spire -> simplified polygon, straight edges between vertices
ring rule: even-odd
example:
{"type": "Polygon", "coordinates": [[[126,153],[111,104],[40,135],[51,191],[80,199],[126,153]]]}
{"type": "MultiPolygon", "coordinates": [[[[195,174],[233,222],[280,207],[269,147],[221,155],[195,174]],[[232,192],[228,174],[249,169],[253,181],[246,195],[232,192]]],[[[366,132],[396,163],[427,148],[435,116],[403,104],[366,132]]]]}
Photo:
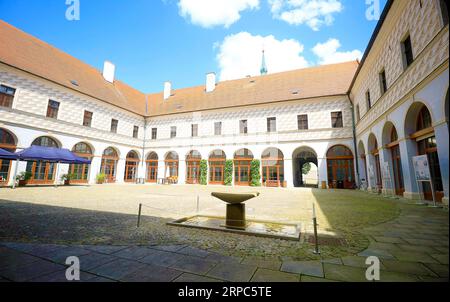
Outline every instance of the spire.
{"type": "Polygon", "coordinates": [[[268,72],[265,59],[265,51],[263,48],[262,55],[262,62],[260,71],[261,75],[266,75],[268,72]]]}

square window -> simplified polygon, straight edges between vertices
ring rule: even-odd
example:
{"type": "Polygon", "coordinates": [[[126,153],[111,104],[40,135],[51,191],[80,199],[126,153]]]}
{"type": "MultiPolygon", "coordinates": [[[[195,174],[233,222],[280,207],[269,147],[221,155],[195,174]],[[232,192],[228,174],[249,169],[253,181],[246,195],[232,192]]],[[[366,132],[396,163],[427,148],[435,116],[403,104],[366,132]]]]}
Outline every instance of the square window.
{"type": "Polygon", "coordinates": [[[91,127],[92,123],[92,121],[93,113],[88,111],[84,111],[83,124],[83,126],[90,127],[91,127]]]}
{"type": "Polygon", "coordinates": [[[401,43],[402,55],[403,59],[404,69],[405,69],[411,65],[413,63],[414,59],[412,45],[410,36],[408,35],[401,43]]]}
{"type": "Polygon", "coordinates": [[[176,126],[172,126],[171,129],[170,136],[171,138],[175,138],[177,135],[177,128],[176,126]]]}
{"type": "Polygon", "coordinates": [[[1,85],[0,86],[0,107],[12,108],[12,104],[14,99],[15,91],[16,90],[7,86],[1,85]]]}
{"type": "Polygon", "coordinates": [[[331,114],[332,128],[343,128],[343,119],[342,112],[332,112],[331,114]]]}
{"type": "Polygon", "coordinates": [[[157,128],[152,128],[152,137],[151,135],[152,139],[152,140],[156,140],[157,138],[157,128]]]}
{"type": "Polygon", "coordinates": [[[198,135],[198,124],[192,124],[191,127],[191,136],[193,137],[197,137],[198,135]]]}
{"type": "Polygon", "coordinates": [[[214,133],[217,137],[218,136],[222,134],[222,122],[216,122],[214,125],[214,133]]]}
{"type": "Polygon", "coordinates": [[[267,132],[276,132],[276,118],[274,117],[272,117],[267,119],[267,132]]]}
{"type": "Polygon", "coordinates": [[[298,115],[298,130],[308,130],[308,115],[298,115]]]}
{"type": "Polygon", "coordinates": [[[241,120],[240,123],[240,134],[247,134],[248,132],[248,121],[246,120],[241,120]]]}
{"type": "Polygon", "coordinates": [[[138,138],[139,132],[139,128],[138,126],[134,126],[133,131],[133,138],[138,138]]]}
{"type": "Polygon", "coordinates": [[[111,122],[111,132],[113,133],[117,133],[118,125],[118,120],[114,119],[112,119],[111,122]]]}
{"type": "Polygon", "coordinates": [[[380,87],[381,95],[383,95],[387,90],[387,83],[385,70],[382,70],[379,74],[380,87]]]}

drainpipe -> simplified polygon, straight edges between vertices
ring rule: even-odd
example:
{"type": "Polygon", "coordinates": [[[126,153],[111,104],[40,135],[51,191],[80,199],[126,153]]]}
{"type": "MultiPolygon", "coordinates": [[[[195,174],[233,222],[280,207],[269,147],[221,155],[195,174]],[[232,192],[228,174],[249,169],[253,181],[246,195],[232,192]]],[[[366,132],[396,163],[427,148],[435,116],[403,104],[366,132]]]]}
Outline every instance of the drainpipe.
{"type": "Polygon", "coordinates": [[[352,115],[352,125],[353,141],[355,153],[355,161],[356,181],[357,179],[356,184],[357,188],[360,188],[361,186],[360,175],[359,171],[358,156],[358,151],[356,137],[356,128],[355,115],[353,103],[351,100],[350,95],[350,93],[348,93],[348,99],[350,103],[350,107],[352,115]]]}
{"type": "MultiPolygon", "coordinates": [[[[144,117],[144,132],[142,150],[142,167],[143,171],[144,183],[145,184],[146,173],[145,158],[146,137],[147,129],[147,119],[148,118],[144,117]]],[[[146,104],[146,115],[148,112],[148,97],[146,94],[145,98],[146,104]]]]}

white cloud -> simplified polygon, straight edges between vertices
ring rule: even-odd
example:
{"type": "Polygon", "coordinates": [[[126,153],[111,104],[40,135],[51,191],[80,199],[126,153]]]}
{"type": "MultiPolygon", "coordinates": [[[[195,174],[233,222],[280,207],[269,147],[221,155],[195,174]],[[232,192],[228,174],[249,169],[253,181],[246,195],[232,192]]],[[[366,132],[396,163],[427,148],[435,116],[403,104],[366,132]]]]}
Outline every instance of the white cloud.
{"type": "Polygon", "coordinates": [[[331,25],[334,20],[333,14],[341,12],[343,10],[343,6],[340,0],[269,0],[269,3],[273,17],[284,21],[292,25],[298,25],[305,24],[315,31],[319,30],[322,25],[331,25]]]}
{"type": "Polygon", "coordinates": [[[341,46],[339,40],[335,39],[330,39],[324,43],[319,43],[314,46],[312,50],[315,55],[319,58],[319,64],[323,65],[324,64],[331,64],[348,61],[359,59],[360,60],[364,54],[359,50],[355,50],[344,52],[339,52],[338,50],[341,46]]]}
{"type": "Polygon", "coordinates": [[[270,35],[265,37],[256,35],[254,36],[247,32],[241,32],[237,34],[227,36],[221,44],[217,48],[219,52],[217,58],[220,70],[220,79],[223,80],[242,78],[248,75],[256,76],[260,74],[263,47],[264,47],[268,72],[272,73],[308,67],[308,63],[305,58],[301,55],[305,47],[298,41],[293,39],[285,40],[277,40],[274,36],[270,35]]]}
{"type": "Polygon", "coordinates": [[[216,26],[223,26],[227,28],[231,25],[239,20],[241,16],[240,13],[245,10],[259,9],[259,0],[179,0],[178,6],[180,15],[186,19],[190,19],[193,24],[208,28],[216,26]]]}

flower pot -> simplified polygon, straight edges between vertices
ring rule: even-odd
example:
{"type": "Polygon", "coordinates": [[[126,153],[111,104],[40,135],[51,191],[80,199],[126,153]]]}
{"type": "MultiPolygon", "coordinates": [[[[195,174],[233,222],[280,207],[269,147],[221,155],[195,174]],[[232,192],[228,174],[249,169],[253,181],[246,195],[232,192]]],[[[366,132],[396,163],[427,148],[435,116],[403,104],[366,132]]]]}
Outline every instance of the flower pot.
{"type": "Polygon", "coordinates": [[[26,186],[28,182],[27,180],[19,180],[18,186],[21,187],[26,186]]]}
{"type": "Polygon", "coordinates": [[[65,187],[66,186],[70,185],[70,180],[65,180],[64,183],[65,187]]]}

